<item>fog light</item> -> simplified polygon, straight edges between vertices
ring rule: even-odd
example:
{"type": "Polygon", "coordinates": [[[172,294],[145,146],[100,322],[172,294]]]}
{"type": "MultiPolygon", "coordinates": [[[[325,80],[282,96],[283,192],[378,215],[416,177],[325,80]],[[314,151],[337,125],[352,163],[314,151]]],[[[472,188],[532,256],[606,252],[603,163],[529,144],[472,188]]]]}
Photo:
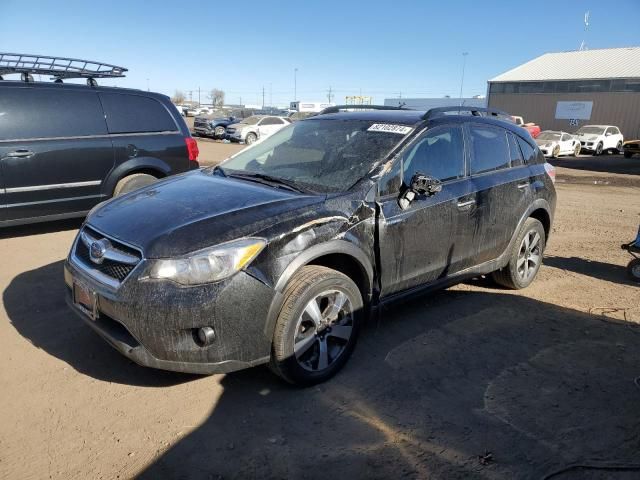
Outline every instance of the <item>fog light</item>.
{"type": "Polygon", "coordinates": [[[206,327],[202,327],[197,330],[197,335],[199,342],[202,346],[206,346],[211,344],[215,339],[215,332],[213,328],[208,326],[206,327]]]}

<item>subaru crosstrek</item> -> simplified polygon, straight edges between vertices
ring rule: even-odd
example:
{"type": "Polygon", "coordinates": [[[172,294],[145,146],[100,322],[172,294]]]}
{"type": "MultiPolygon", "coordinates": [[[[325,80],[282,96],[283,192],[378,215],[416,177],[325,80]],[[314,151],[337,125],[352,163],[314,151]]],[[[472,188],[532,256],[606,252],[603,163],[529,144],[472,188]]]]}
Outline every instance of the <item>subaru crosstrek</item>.
{"type": "Polygon", "coordinates": [[[219,166],[172,177],[102,204],[91,212],[73,244],[64,269],[70,307],[110,344],[138,364],[169,370],[200,373],[227,372],[265,363],[291,383],[307,385],[325,380],[342,368],[353,350],[363,321],[385,302],[489,273],[501,285],[517,289],[528,286],[537,274],[553,221],[556,198],[553,182],[555,174],[528,133],[492,110],[436,109],[424,112],[369,106],[365,109],[333,107],[314,117],[299,121],[229,158],[219,166]]]}

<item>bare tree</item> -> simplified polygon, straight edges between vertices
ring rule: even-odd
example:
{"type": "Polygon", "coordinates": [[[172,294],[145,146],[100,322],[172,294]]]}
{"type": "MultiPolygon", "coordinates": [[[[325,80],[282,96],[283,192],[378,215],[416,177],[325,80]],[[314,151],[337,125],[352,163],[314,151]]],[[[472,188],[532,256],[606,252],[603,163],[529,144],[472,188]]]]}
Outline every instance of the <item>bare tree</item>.
{"type": "Polygon", "coordinates": [[[220,107],[224,105],[225,93],[225,92],[219,89],[213,88],[210,93],[209,97],[211,100],[214,107],[220,107]]]}
{"type": "Polygon", "coordinates": [[[185,95],[182,91],[178,90],[175,90],[175,92],[172,98],[173,103],[176,104],[183,104],[185,101],[185,95]]]}

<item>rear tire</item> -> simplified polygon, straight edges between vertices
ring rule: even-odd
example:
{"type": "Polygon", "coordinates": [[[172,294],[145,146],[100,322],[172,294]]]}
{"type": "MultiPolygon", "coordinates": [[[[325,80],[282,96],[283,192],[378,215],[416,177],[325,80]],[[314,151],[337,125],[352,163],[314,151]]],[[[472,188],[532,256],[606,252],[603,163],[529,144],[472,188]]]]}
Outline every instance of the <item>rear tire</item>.
{"type": "Polygon", "coordinates": [[[127,176],[118,181],[115,187],[113,195],[115,197],[133,191],[151,184],[158,180],[152,175],[140,173],[127,176]]]}
{"type": "Polygon", "coordinates": [[[530,285],[535,278],[542,262],[543,254],[545,247],[546,237],[544,228],[539,220],[532,218],[528,218],[522,227],[510,251],[508,264],[502,269],[492,273],[492,277],[495,282],[510,289],[522,289],[530,285]]]}
{"type": "Polygon", "coordinates": [[[348,360],[355,346],[363,313],[362,296],[356,284],[347,276],[337,271],[321,266],[310,265],[303,267],[293,275],[284,292],[284,301],[276,323],[273,340],[270,367],[278,376],[295,385],[308,386],[325,381],[338,372],[348,360]]]}
{"type": "Polygon", "coordinates": [[[619,154],[623,152],[623,145],[622,141],[620,141],[617,143],[616,150],[618,154],[619,154]]]}
{"type": "Polygon", "coordinates": [[[640,258],[636,258],[629,262],[627,266],[627,272],[632,281],[639,282],[640,284],[640,258]]]}

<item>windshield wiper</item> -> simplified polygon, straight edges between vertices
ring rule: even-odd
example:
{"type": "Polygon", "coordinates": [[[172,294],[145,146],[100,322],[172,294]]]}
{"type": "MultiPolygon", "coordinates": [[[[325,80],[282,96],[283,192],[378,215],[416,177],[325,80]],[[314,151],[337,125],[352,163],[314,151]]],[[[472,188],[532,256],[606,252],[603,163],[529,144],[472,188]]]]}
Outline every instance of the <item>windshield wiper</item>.
{"type": "Polygon", "coordinates": [[[232,173],[228,173],[226,176],[244,179],[271,186],[278,188],[282,188],[300,193],[308,193],[308,191],[291,181],[277,177],[274,177],[266,174],[255,172],[234,172],[232,173]]]}
{"type": "Polygon", "coordinates": [[[223,169],[218,165],[219,166],[215,166],[212,171],[214,174],[218,174],[224,177],[228,176],[227,175],[223,169]]]}

